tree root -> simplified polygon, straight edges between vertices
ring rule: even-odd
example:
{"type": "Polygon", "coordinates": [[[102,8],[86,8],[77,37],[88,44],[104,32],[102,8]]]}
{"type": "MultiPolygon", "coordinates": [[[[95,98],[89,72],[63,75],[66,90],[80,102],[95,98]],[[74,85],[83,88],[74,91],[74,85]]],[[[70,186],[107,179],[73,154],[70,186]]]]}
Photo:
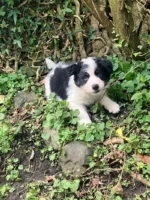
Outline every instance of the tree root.
{"type": "Polygon", "coordinates": [[[103,11],[100,9],[99,8],[100,5],[94,0],[83,0],[83,1],[86,6],[97,20],[102,24],[103,28],[107,28],[106,29],[111,37],[112,34],[112,24],[107,17],[104,12],[105,11],[103,11]]]}
{"type": "Polygon", "coordinates": [[[78,0],[73,0],[74,3],[76,7],[76,13],[75,17],[76,16],[75,20],[75,24],[76,38],[77,41],[79,46],[81,57],[81,58],[85,58],[87,56],[85,51],[83,37],[81,30],[80,17],[79,18],[80,14],[80,4],[78,0]]]}

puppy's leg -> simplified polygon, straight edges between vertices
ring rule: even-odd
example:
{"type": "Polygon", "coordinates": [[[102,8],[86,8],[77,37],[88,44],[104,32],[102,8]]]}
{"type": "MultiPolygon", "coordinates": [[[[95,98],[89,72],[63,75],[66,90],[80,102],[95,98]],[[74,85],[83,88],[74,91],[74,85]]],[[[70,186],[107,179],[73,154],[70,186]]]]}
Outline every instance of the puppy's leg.
{"type": "Polygon", "coordinates": [[[100,100],[100,104],[104,106],[106,110],[107,109],[110,113],[118,113],[120,111],[120,107],[117,103],[112,100],[107,96],[106,95],[100,100]]]}
{"type": "Polygon", "coordinates": [[[69,108],[73,110],[77,110],[75,109],[79,110],[80,114],[79,115],[79,124],[87,124],[91,123],[91,120],[88,114],[85,106],[72,103],[69,103],[69,108]]]}

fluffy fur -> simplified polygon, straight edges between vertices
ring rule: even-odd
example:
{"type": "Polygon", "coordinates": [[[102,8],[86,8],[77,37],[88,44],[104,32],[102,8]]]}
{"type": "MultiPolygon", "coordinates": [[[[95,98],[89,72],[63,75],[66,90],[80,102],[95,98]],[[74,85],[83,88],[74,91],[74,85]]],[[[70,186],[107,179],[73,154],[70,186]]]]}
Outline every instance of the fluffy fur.
{"type": "Polygon", "coordinates": [[[55,93],[58,100],[66,100],[69,104],[69,108],[73,110],[77,109],[80,111],[79,118],[79,123],[82,124],[82,123],[87,124],[92,122],[87,112],[86,106],[88,106],[96,102],[98,102],[104,106],[110,113],[117,113],[121,110],[118,104],[110,99],[106,94],[107,84],[110,78],[112,71],[112,64],[110,61],[100,58],[93,58],[89,57],[78,62],[68,64],[60,62],[55,65],[51,60],[47,59],[46,60],[47,65],[49,69],[51,69],[49,73],[46,78],[45,84],[46,94],[47,100],[49,97],[51,92],[55,93]]]}

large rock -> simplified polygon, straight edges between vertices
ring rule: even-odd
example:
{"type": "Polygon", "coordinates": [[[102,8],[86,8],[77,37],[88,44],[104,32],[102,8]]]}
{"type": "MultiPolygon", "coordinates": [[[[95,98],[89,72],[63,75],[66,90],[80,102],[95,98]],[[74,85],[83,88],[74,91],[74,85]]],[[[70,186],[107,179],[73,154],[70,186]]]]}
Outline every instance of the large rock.
{"type": "Polygon", "coordinates": [[[66,154],[62,156],[59,161],[59,165],[61,166],[62,170],[65,174],[72,174],[79,175],[84,173],[89,162],[88,163],[88,158],[90,155],[91,157],[93,152],[92,149],[87,146],[86,143],[79,141],[76,141],[69,143],[63,147],[63,149],[65,153],[66,154]]]}
{"type": "Polygon", "coordinates": [[[25,103],[33,102],[38,99],[37,95],[33,92],[29,92],[21,91],[17,93],[14,99],[15,108],[19,108],[23,107],[25,103]]]}

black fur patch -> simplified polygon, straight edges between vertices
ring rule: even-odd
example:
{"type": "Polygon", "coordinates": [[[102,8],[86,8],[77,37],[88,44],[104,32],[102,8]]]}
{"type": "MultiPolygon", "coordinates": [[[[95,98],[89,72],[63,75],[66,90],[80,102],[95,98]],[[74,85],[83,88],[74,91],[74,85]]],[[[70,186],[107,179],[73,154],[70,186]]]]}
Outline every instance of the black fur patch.
{"type": "Polygon", "coordinates": [[[79,73],[81,67],[81,63],[79,62],[80,63],[75,63],[67,67],[68,74],[71,76],[79,73]]]}
{"type": "Polygon", "coordinates": [[[95,75],[99,77],[100,79],[106,82],[109,81],[111,73],[112,73],[113,69],[112,63],[108,60],[107,60],[100,58],[96,58],[95,61],[96,62],[98,67],[97,68],[95,71],[95,75]]]}
{"type": "Polygon", "coordinates": [[[62,99],[65,100],[67,99],[67,90],[66,92],[68,85],[69,79],[69,75],[66,68],[56,68],[56,69],[53,76],[52,77],[50,81],[50,87],[52,92],[53,92],[62,99]]]}
{"type": "Polygon", "coordinates": [[[63,68],[59,67],[55,69],[54,75],[52,77],[50,81],[50,85],[51,91],[61,98],[61,99],[66,100],[68,96],[67,97],[67,92],[68,84],[70,76],[74,75],[78,73],[80,69],[80,64],[75,63],[68,66],[69,67],[63,68]]]}
{"type": "Polygon", "coordinates": [[[85,85],[88,80],[90,75],[86,72],[85,73],[85,69],[84,71],[85,67],[82,67],[79,73],[75,74],[75,75],[74,79],[77,86],[80,87],[84,85],[84,83],[85,85]]]}

